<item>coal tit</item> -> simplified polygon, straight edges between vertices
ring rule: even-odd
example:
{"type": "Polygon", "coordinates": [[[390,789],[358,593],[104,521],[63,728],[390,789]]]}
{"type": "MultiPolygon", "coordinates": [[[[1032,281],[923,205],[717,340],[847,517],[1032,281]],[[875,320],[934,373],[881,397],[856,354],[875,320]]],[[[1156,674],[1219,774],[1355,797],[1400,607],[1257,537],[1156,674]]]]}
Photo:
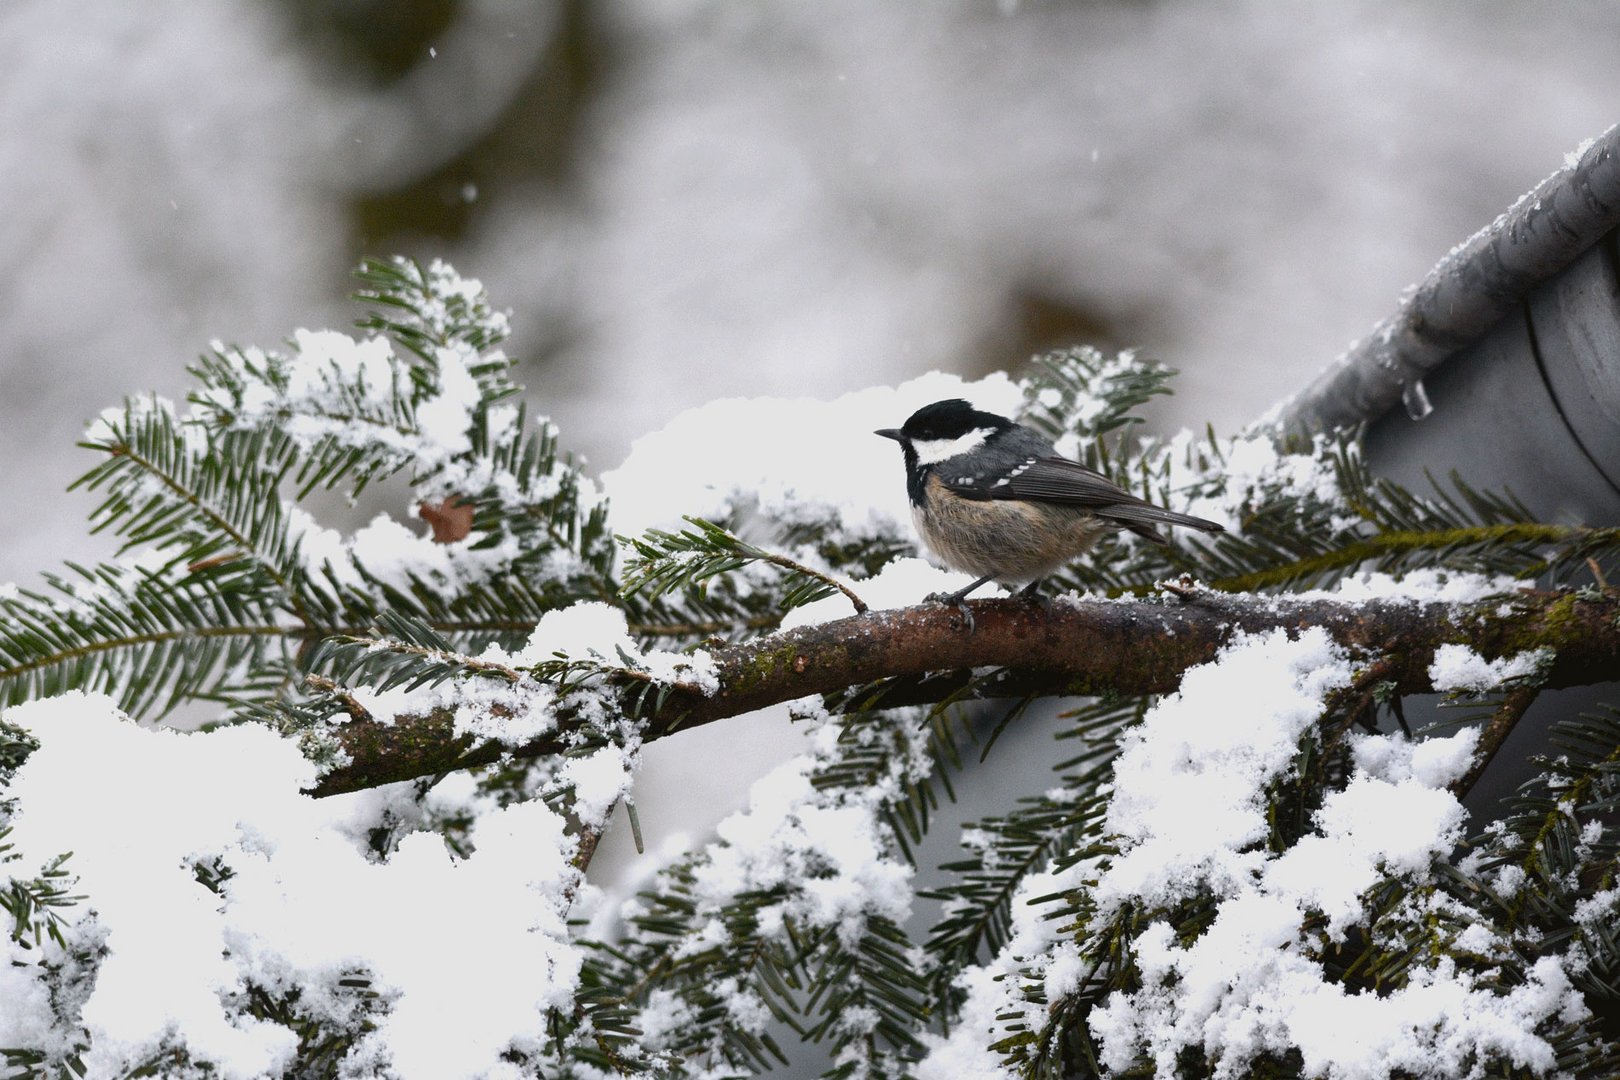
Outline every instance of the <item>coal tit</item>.
{"type": "Polygon", "coordinates": [[[978,578],[960,591],[930,597],[960,606],[968,594],[991,580],[1010,585],[1025,584],[1024,594],[1032,595],[1043,578],[1085,551],[1108,529],[1124,528],[1160,544],[1168,543],[1153,527],[1159,524],[1184,526],[1208,532],[1225,531],[1219,523],[1161,508],[1138,498],[1090,468],[1059,456],[1053,444],[1039,433],[1002,416],[978,410],[964,399],[941,400],[917,410],[900,429],[880,429],[874,433],[901,443],[913,520],[926,546],[948,567],[978,578]]]}

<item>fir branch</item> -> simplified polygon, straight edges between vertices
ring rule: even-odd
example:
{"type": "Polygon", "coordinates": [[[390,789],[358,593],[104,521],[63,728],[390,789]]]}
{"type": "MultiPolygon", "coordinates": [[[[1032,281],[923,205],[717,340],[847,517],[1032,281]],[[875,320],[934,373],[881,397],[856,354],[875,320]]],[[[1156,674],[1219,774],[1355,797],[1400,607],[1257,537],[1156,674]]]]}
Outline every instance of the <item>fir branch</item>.
{"type": "Polygon", "coordinates": [[[290,440],[268,431],[226,433],[214,444],[196,427],[187,435],[167,408],[152,403],[132,402],[125,408],[122,422],[104,418],[101,437],[80,444],[106,453],[109,458],[70,485],[70,489],[107,489],[106,497],[92,514],[92,532],[110,528],[124,539],[123,551],[138,545],[175,550],[174,559],[192,564],[209,562],[223,553],[253,559],[280,588],[285,602],[297,613],[299,603],[298,570],[277,490],[294,457],[290,440]]]}
{"type": "Polygon", "coordinates": [[[458,653],[444,637],[428,624],[394,610],[378,614],[378,636],[334,636],[323,639],[312,649],[306,663],[311,670],[326,670],[338,684],[363,682],[381,693],[402,686],[408,690],[425,685],[435,685],[453,677],[492,677],[513,685],[523,681],[524,674],[506,665],[458,653]]]}
{"type": "Polygon", "coordinates": [[[865,931],[854,947],[847,947],[832,930],[822,931],[810,951],[803,1010],[819,1013],[821,1019],[804,1033],[810,1043],[829,1039],[835,1058],[844,1061],[822,1074],[830,1080],[888,1075],[886,1057],[891,1053],[904,1060],[917,1060],[925,1048],[917,1033],[924,1029],[931,1015],[926,999],[928,970],[922,968],[903,930],[888,919],[876,916],[867,918],[865,931]],[[865,1022],[852,1023],[860,1015],[865,1022]]]}
{"type": "Polygon", "coordinates": [[[183,698],[220,697],[273,684],[288,647],[299,640],[301,627],[275,619],[277,592],[253,564],[240,561],[191,574],[171,565],[151,572],[124,565],[72,566],[78,580],[46,574],[48,593],[20,589],[0,602],[0,703],[9,704],[70,689],[101,690],[113,695],[128,712],[138,714],[155,705],[165,712],[183,698]]]}
{"type": "MultiPolygon", "coordinates": [[[[1101,436],[1143,422],[1132,411],[1160,395],[1168,395],[1175,371],[1144,361],[1129,350],[1110,358],[1092,346],[1078,346],[1052,351],[1031,361],[1031,370],[1021,381],[1024,394],[1024,408],[1018,419],[1055,441],[1073,435],[1083,443],[1094,442],[1101,436]]],[[[1087,460],[1094,468],[1100,462],[1087,460]]]]}
{"type": "MultiPolygon", "coordinates": [[[[26,948],[38,948],[48,939],[60,947],[67,947],[62,931],[63,923],[62,911],[83,901],[87,897],[71,892],[78,880],[64,867],[72,853],[65,853],[52,859],[33,877],[26,879],[9,878],[6,887],[0,891],[0,907],[11,923],[9,937],[26,948]]],[[[13,845],[5,841],[12,829],[0,827],[0,867],[15,858],[11,853],[13,845]]]]}
{"type": "MultiPolygon", "coordinates": [[[[1386,566],[1415,554],[1442,556],[1467,548],[1496,549],[1512,546],[1554,545],[1584,551],[1620,547],[1620,529],[1549,525],[1527,522],[1457,527],[1428,531],[1401,531],[1376,534],[1284,564],[1211,581],[1211,586],[1229,592],[1255,592],[1297,583],[1320,581],[1338,572],[1349,571],[1375,560],[1386,566]]],[[[1531,577],[1546,564],[1540,559],[1526,567],[1522,575],[1531,577]]]]}
{"type": "Polygon", "coordinates": [[[878,810],[902,856],[914,863],[913,846],[925,837],[930,819],[940,804],[934,783],[941,777],[941,757],[960,758],[948,725],[948,708],[956,699],[943,701],[918,717],[886,708],[879,712],[881,696],[875,696],[846,710],[841,722],[836,752],[819,762],[812,776],[813,787],[836,798],[840,792],[861,796],[878,791],[887,793],[878,810]]]}
{"type": "MultiPolygon", "coordinates": [[[[1505,977],[1517,978],[1542,955],[1562,954],[1571,980],[1595,1007],[1606,1012],[1620,996],[1620,939],[1613,931],[1614,888],[1620,863],[1620,832],[1612,816],[1620,800],[1620,710],[1605,706],[1601,712],[1555,723],[1550,734],[1560,757],[1543,763],[1544,771],[1507,801],[1507,813],[1470,842],[1478,851],[1461,869],[1452,869],[1440,880],[1449,893],[1512,940],[1505,977]]],[[[1596,1078],[1614,1075],[1620,1064],[1620,1045],[1608,1038],[1600,1021],[1573,1021],[1551,1036],[1572,1073],[1596,1078]]]]}
{"type": "Polygon", "coordinates": [[[311,423],[325,434],[299,441],[304,460],[295,467],[299,499],[318,487],[331,489],[356,472],[350,491],[357,494],[373,477],[393,472],[410,465],[409,440],[420,435],[415,410],[419,397],[431,384],[427,378],[412,379],[409,366],[399,361],[386,366],[390,376],[387,388],[369,384],[367,371],[347,372],[335,366],[304,373],[295,397],[292,372],[295,363],[309,363],[296,353],[292,355],[217,346],[189,369],[200,385],[189,394],[197,426],[215,437],[282,435],[281,429],[296,418],[307,432],[311,423]],[[321,378],[320,394],[310,393],[305,384],[312,376],[321,378]]]}
{"type": "Polygon", "coordinates": [[[1065,773],[1057,786],[1068,796],[1056,799],[1049,795],[1022,799],[1018,810],[970,825],[974,855],[942,866],[954,879],[938,889],[919,894],[943,901],[941,917],[931,931],[925,951],[941,963],[933,990],[938,1011],[949,1016],[955,1004],[951,976],[964,965],[979,962],[1004,947],[1011,923],[1013,894],[1027,875],[1084,845],[1100,841],[1107,787],[1122,729],[1141,718],[1149,699],[1094,701],[1068,714],[1074,724],[1059,737],[1083,739],[1087,746],[1081,753],[1054,767],[1061,771],[1083,766],[1078,772],[1065,773]]]}
{"type": "Polygon", "coordinates": [[[621,1007],[641,1007],[656,989],[675,996],[687,1009],[690,1021],[667,1037],[665,1050],[675,1061],[709,1069],[712,1076],[740,1076],[789,1063],[786,1054],[768,1030],[732,1014],[733,999],[748,994],[776,1020],[803,1035],[795,999],[806,981],[795,952],[787,943],[771,940],[760,933],[761,913],[781,903],[782,888],[744,893],[720,911],[702,912],[694,891],[694,856],[663,871],[657,891],[640,894],[645,908],[631,917],[633,933],[622,945],[596,947],[605,964],[614,968],[613,982],[625,989],[621,1007]],[[720,928],[717,940],[701,948],[680,948],[695,943],[693,928],[712,917],[720,928]]]}
{"type": "MultiPolygon", "coordinates": [[[[434,348],[462,341],[481,351],[490,348],[502,341],[510,329],[507,316],[491,307],[486,292],[475,282],[458,278],[448,265],[436,259],[425,267],[416,260],[403,257],[384,259],[365,257],[356,275],[362,286],[355,296],[376,309],[360,326],[389,334],[424,356],[434,348]]],[[[487,373],[504,374],[511,362],[503,356],[490,360],[487,373]]]]}
{"type": "Polygon", "coordinates": [[[819,600],[837,590],[849,599],[857,614],[867,611],[867,604],[841,581],[782,554],[768,551],[743,541],[716,523],[688,515],[683,519],[696,527],[676,533],[653,529],[641,538],[620,538],[620,542],[636,552],[626,568],[621,593],[628,597],[645,594],[653,599],[678,590],[702,590],[710,579],[730,573],[753,562],[762,562],[786,570],[792,583],[779,602],[782,610],[819,600]]]}

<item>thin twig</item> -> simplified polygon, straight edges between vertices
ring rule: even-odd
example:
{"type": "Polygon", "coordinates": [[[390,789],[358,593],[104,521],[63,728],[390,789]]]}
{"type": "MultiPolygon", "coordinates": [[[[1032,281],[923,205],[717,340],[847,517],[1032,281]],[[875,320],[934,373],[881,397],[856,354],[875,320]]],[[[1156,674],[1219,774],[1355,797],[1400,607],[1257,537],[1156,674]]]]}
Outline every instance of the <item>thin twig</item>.
{"type": "Polygon", "coordinates": [[[1597,585],[1604,590],[1610,587],[1606,576],[1601,566],[1594,557],[1589,556],[1584,560],[1597,585]]]}
{"type": "MultiPolygon", "coordinates": [[[[571,861],[582,880],[596,851],[606,826],[582,826],[578,834],[576,853],[571,861]]],[[[570,900],[574,889],[565,890],[570,900]]]]}
{"type": "Polygon", "coordinates": [[[757,558],[770,564],[799,573],[823,582],[835,588],[849,599],[853,606],[856,614],[862,614],[870,610],[864,600],[833,576],[816,570],[781,554],[754,548],[757,558]]]}
{"type": "Polygon", "coordinates": [[[1464,774],[1450,785],[1450,791],[1460,799],[1466,796],[1485,771],[1494,757],[1536,698],[1541,687],[1521,687],[1508,692],[1503,701],[1491,718],[1480,731],[1473,762],[1464,774]]]}
{"type": "Polygon", "coordinates": [[[359,721],[373,721],[373,716],[348,689],[331,679],[314,673],[305,676],[303,682],[310,689],[329,695],[340,703],[344,711],[351,719],[359,721]]]}
{"type": "Polygon", "coordinates": [[[389,638],[356,637],[350,640],[367,642],[376,648],[400,655],[412,655],[452,663],[481,674],[493,674],[513,684],[521,682],[524,677],[523,673],[506,665],[446,650],[410,644],[389,638]]]}

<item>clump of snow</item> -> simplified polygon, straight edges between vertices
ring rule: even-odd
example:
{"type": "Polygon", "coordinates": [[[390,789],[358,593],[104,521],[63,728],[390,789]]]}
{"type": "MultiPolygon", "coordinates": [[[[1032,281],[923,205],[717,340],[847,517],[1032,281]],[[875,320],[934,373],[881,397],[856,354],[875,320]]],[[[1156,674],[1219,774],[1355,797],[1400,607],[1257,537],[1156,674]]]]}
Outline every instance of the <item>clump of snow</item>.
{"type": "MultiPolygon", "coordinates": [[[[1107,823],[1119,850],[1025,881],[1013,903],[1013,933],[998,956],[960,977],[967,994],[961,1025],[949,1038],[930,1038],[930,1054],[917,1071],[922,1080],[1005,1077],[996,1054],[984,1048],[1018,1019],[1032,1032],[1044,1025],[1046,1006],[1029,1003],[1017,987],[1033,978],[1045,987],[1048,1002],[1078,990],[1089,965],[1087,931],[1063,931],[1027,898],[1067,891],[1086,892],[1097,908],[1087,925],[1101,928],[1123,906],[1152,913],[1199,894],[1214,899],[1213,919],[1189,940],[1165,918],[1151,919],[1124,948],[1141,972],[1140,989],[1113,993],[1086,1018],[1106,1070],[1125,1071],[1144,1058],[1162,1075],[1175,1075],[1187,1050],[1202,1052],[1219,1076],[1242,1076],[1258,1055],[1300,1051],[1307,1073],[1343,1080],[1373,1080],[1396,1071],[1424,1078],[1464,1078],[1487,1055],[1542,1073],[1554,1063],[1552,1048],[1534,1032],[1542,1021],[1584,1017],[1585,1007],[1558,958],[1544,958],[1532,968],[1528,982],[1505,993],[1446,957],[1414,965],[1409,981],[1378,994],[1350,992],[1326,974],[1315,919],[1333,942],[1369,918],[1361,898],[1380,881],[1392,876],[1416,886],[1398,915],[1421,923],[1448,911],[1449,900],[1421,887],[1459,840],[1466,813],[1446,786],[1466,771],[1478,738],[1474,731],[1416,744],[1401,736],[1352,735],[1352,776],[1315,812],[1312,831],[1281,854],[1267,848],[1266,788],[1291,773],[1302,740],[1310,738],[1327,694],[1350,680],[1350,659],[1321,632],[1314,629],[1291,639],[1281,632],[1237,638],[1215,662],[1187,671],[1180,692],[1161,701],[1127,739],[1117,763],[1107,823]]],[[[1478,927],[1459,948],[1487,957],[1501,948],[1493,933],[1478,927]]]]}
{"type": "Polygon", "coordinates": [[[1577,902],[1574,913],[1574,920],[1587,930],[1603,932],[1612,925],[1617,911],[1620,907],[1620,888],[1610,887],[1593,893],[1577,902]]]}
{"type": "Polygon", "coordinates": [[[1309,590],[1296,594],[1305,599],[1327,598],[1350,602],[1389,600],[1459,604],[1473,603],[1487,598],[1511,593],[1523,586],[1522,580],[1508,575],[1494,575],[1429,567],[1412,568],[1399,576],[1375,571],[1363,571],[1344,577],[1330,590],[1309,590]]]}
{"type": "Polygon", "coordinates": [[[483,394],[468,369],[468,362],[477,358],[467,347],[440,347],[436,352],[439,391],[416,408],[416,422],[423,442],[449,457],[467,453],[472,446],[469,434],[475,410],[483,394]]]}
{"type": "Polygon", "coordinates": [[[1555,655],[1552,649],[1544,647],[1489,661],[1465,644],[1442,644],[1437,649],[1427,673],[1435,691],[1482,694],[1514,683],[1538,678],[1551,663],[1555,655]]]}
{"type": "Polygon", "coordinates": [[[630,792],[636,764],[635,750],[610,745],[583,755],[568,758],[557,771],[557,785],[572,792],[571,809],[585,827],[598,829],[604,826],[615,805],[630,792]]]}
{"type": "MultiPolygon", "coordinates": [[[[1230,532],[1241,534],[1249,507],[1277,499],[1299,500],[1303,512],[1320,507],[1340,507],[1343,501],[1327,437],[1317,436],[1309,453],[1283,453],[1262,427],[1246,433],[1218,440],[1210,447],[1192,432],[1184,430],[1166,442],[1153,456],[1149,472],[1163,477],[1162,486],[1171,508],[1219,522],[1230,532]]],[[[1342,511],[1331,514],[1331,527],[1336,531],[1355,527],[1357,518],[1342,511]]]]}
{"type": "Polygon", "coordinates": [[[1425,788],[1441,789],[1465,775],[1471,765],[1479,733],[1471,727],[1447,738],[1429,738],[1418,741],[1381,736],[1359,735],[1353,743],[1353,761],[1358,772],[1369,778],[1397,785],[1407,785],[1410,780],[1425,788]]]}
{"type": "Polygon", "coordinates": [[[1593,136],[1583,140],[1573,149],[1564,155],[1564,167],[1572,169],[1577,166],[1582,158],[1596,141],[1593,136]]]}
{"type": "Polygon", "coordinates": [[[721,399],[682,413],[661,430],[636,439],[624,463],[600,478],[612,505],[616,531],[636,536],[651,528],[680,529],[684,514],[724,521],[735,512],[754,512],[779,523],[832,522],[854,541],[910,530],[902,460],[893,443],[872,434],[878,428],[899,427],[913,411],[940,398],[965,397],[984,409],[1006,415],[1017,413],[1022,392],[1014,381],[999,373],[974,382],[934,371],[894,387],[872,387],[828,401],[771,398],[721,399]]]}
{"type": "Polygon", "coordinates": [[[1241,638],[1224,650],[1217,662],[1188,669],[1178,692],[1161,700],[1128,736],[1115,767],[1116,787],[1107,815],[1108,831],[1121,837],[1121,851],[1095,888],[1099,900],[1107,906],[1134,899],[1159,907],[1207,887],[1225,890],[1255,874],[1266,854],[1255,846],[1266,834],[1266,786],[1290,768],[1302,738],[1319,719],[1324,695],[1350,681],[1351,661],[1321,628],[1313,628],[1291,639],[1282,631],[1241,638]]]}
{"type": "Polygon", "coordinates": [[[571,659],[593,659],[613,667],[625,667],[649,676],[653,681],[667,685],[678,683],[712,694],[719,689],[718,674],[712,655],[701,649],[686,653],[645,648],[631,635],[624,609],[599,601],[579,601],[566,608],[546,612],[522,649],[508,661],[516,665],[533,665],[565,656],[571,659]]]}
{"type": "MultiPolygon", "coordinates": [[[[4,719],[30,731],[41,744],[17,772],[9,791],[19,808],[10,822],[18,860],[7,870],[26,873],[65,851],[88,901],[63,911],[69,945],[105,945],[92,988],[66,1024],[82,1024],[91,1042],[85,1058],[90,1075],[110,1075],[162,1046],[181,1045],[228,1077],[275,1076],[290,1066],[297,1042],[295,1032],[242,1010],[243,990],[250,982],[273,994],[300,986],[304,1005],[343,1026],[360,999],[340,981],[363,973],[378,993],[377,1030],[354,1051],[357,1068],[385,1064],[394,1076],[432,1078],[498,1069],[503,1051],[541,1028],[548,1009],[571,1008],[581,963],[565,927],[573,848],[561,817],[537,800],[500,809],[476,822],[471,857],[455,859],[436,835],[413,833],[383,862],[370,855],[353,812],[381,805],[375,798],[314,800],[300,793],[315,776],[292,742],[256,725],[197,735],[147,730],[130,723],[102,696],[71,693],[10,709],[4,719]],[[230,872],[217,895],[198,881],[193,866],[217,861],[230,872]],[[476,919],[456,919],[453,935],[436,929],[453,912],[477,912],[476,919]]],[[[3,980],[7,1045],[46,1048],[61,1034],[42,993],[44,957],[14,951],[3,980]]]]}
{"type": "Polygon", "coordinates": [[[645,1004],[637,1015],[637,1023],[641,1033],[641,1042],[644,1047],[654,1052],[662,1050],[677,1036],[699,1020],[694,1009],[677,995],[665,988],[656,988],[649,993],[645,1004]]]}
{"type": "Polygon", "coordinates": [[[564,655],[581,658],[590,657],[615,661],[619,650],[637,648],[628,631],[627,619],[622,609],[600,601],[581,601],[562,609],[547,612],[532,632],[525,646],[510,659],[514,664],[536,664],[564,655]]]}
{"type": "Polygon", "coordinates": [[[1330,793],[1315,816],[1316,831],[1267,864],[1262,883],[1266,892],[1286,898],[1299,911],[1316,910],[1328,916],[1326,932],[1332,941],[1342,940],[1346,929],[1365,917],[1361,898],[1385,872],[1424,878],[1433,859],[1459,840],[1465,811],[1444,786],[1467,770],[1478,734],[1471,729],[1451,738],[1429,740],[1421,745],[1381,736],[1359,736],[1354,753],[1357,771],[1343,790],[1330,793]]]}

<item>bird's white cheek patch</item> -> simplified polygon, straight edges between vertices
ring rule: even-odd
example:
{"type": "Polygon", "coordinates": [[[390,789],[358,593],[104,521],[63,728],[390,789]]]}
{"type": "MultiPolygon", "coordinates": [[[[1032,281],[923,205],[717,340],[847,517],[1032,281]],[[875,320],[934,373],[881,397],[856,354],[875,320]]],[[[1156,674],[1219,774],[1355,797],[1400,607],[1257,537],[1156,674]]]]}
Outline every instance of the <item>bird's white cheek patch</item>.
{"type": "Polygon", "coordinates": [[[954,439],[932,439],[914,440],[912,445],[917,454],[919,464],[927,465],[943,461],[978,448],[984,444],[994,429],[990,428],[977,428],[954,439]]]}

